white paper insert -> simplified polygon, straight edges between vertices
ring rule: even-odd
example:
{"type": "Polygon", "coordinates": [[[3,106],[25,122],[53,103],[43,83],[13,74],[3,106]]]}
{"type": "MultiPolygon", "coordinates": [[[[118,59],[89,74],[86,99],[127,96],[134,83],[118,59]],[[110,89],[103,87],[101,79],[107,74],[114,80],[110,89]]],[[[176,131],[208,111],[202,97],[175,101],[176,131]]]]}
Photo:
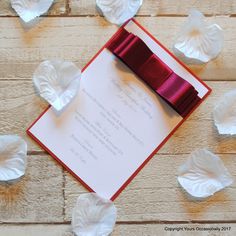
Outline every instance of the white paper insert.
{"type": "MultiPolygon", "coordinates": [[[[145,84],[109,51],[105,48],[82,74],[81,86],[79,94],[65,112],[58,117],[51,108],[34,124],[29,131],[92,189],[102,197],[109,199],[116,193],[129,178],[182,120],[183,118],[179,115],[145,84]]],[[[131,20],[126,27],[126,29],[142,38],[151,49],[167,64],[177,73],[194,85],[199,92],[199,96],[203,97],[209,90],[202,84],[175,60],[140,28],[131,20]]]]}

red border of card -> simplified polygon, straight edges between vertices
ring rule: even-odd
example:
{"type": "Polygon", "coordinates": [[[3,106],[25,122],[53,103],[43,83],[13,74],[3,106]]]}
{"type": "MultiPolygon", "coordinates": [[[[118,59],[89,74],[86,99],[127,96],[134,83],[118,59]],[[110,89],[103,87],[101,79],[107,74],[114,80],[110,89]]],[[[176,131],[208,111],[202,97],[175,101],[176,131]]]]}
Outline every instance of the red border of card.
{"type": "MultiPolygon", "coordinates": [[[[113,198],[110,199],[114,201],[117,197],[131,181],[140,171],[156,153],[167,141],[182,124],[191,114],[205,99],[211,92],[212,90],[200,79],[195,75],[194,75],[192,71],[188,68],[177,58],[166,48],[156,39],[142,26],[135,20],[131,19],[121,26],[121,27],[111,38],[97,53],[88,63],[82,70],[82,72],[86,70],[88,67],[95,59],[101,52],[102,50],[108,46],[113,39],[120,31],[123,28],[127,25],[129,21],[132,21],[146,33],[159,45],[169,54],[180,64],[197,79],[201,83],[209,90],[205,95],[194,108],[174,129],[151,154],[139,167],[129,178],[121,187],[112,197],[113,198]]],[[[80,182],[86,187],[89,191],[94,192],[86,183],[67,166],[51,151],[42,143],[30,132],[30,128],[45,114],[50,107],[50,105],[31,125],[26,131],[29,136],[35,141],[44,149],[56,160],[67,170],[80,182]]]]}

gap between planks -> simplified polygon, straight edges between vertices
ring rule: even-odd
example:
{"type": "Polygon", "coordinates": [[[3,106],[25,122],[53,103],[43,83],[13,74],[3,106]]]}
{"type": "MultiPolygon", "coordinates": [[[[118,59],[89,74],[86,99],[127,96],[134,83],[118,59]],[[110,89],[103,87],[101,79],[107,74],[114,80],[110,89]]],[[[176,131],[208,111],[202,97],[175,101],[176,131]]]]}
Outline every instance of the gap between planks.
{"type": "Polygon", "coordinates": [[[65,191],[66,187],[66,174],[65,169],[62,169],[62,182],[63,180],[62,185],[62,192],[63,202],[63,206],[62,213],[63,219],[65,222],[66,216],[66,195],[65,191]]]}
{"type": "MultiPolygon", "coordinates": [[[[236,223],[236,220],[232,220],[228,221],[227,220],[211,221],[208,220],[204,221],[199,221],[195,220],[191,221],[165,221],[161,220],[163,221],[118,221],[117,220],[116,225],[152,225],[157,224],[155,225],[168,224],[232,224],[236,223]]],[[[0,222],[0,226],[3,225],[21,226],[34,225],[70,225],[71,223],[71,221],[66,221],[62,222],[23,222],[19,223],[9,222],[0,222]]]]}
{"type": "MultiPolygon", "coordinates": [[[[28,82],[33,78],[21,78],[19,77],[18,79],[6,78],[0,78],[0,81],[15,82],[28,82]]],[[[232,82],[236,81],[236,76],[234,80],[229,79],[231,80],[224,79],[218,80],[209,78],[205,79],[202,79],[202,81],[207,82],[232,82]]]]}
{"type": "MultiPolygon", "coordinates": [[[[31,151],[27,152],[27,155],[41,155],[46,154],[51,155],[47,152],[42,150],[43,151],[31,151]]],[[[182,155],[186,155],[190,154],[190,152],[188,153],[180,153],[176,154],[172,153],[161,153],[159,154],[165,156],[169,155],[176,156],[182,155]]],[[[235,152],[229,153],[219,152],[215,152],[215,154],[220,155],[232,155],[236,154],[236,152],[234,153],[235,152]]],[[[158,155],[158,151],[157,153],[154,155],[158,155]]]]}
{"type": "Polygon", "coordinates": [[[69,15],[71,11],[70,2],[70,0],[65,0],[65,13],[62,15],[69,15]]]}
{"type": "MultiPolygon", "coordinates": [[[[40,16],[40,18],[53,18],[57,17],[66,18],[75,17],[79,18],[90,17],[100,17],[104,18],[104,17],[98,14],[94,15],[95,14],[88,14],[82,15],[84,14],[79,15],[75,15],[66,13],[62,14],[58,14],[52,15],[40,16]]],[[[157,15],[135,15],[134,18],[137,17],[151,18],[168,17],[186,17],[189,15],[185,14],[159,14],[157,15]]],[[[236,17],[236,14],[204,14],[204,16],[209,17],[232,17],[232,18],[236,17]]],[[[19,18],[19,16],[15,15],[0,15],[0,18],[19,18]]]]}

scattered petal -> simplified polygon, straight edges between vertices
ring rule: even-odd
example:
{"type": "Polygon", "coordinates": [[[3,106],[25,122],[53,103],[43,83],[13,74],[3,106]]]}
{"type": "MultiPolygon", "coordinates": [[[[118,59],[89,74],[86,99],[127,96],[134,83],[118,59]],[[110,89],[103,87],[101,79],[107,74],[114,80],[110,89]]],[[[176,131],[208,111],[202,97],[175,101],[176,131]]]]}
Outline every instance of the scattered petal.
{"type": "Polygon", "coordinates": [[[18,179],[24,175],[25,173],[26,168],[27,146],[26,142],[23,139],[16,135],[0,135],[0,181],[10,181],[18,179]]]}
{"type": "Polygon", "coordinates": [[[28,22],[45,13],[46,13],[51,6],[54,0],[11,0],[11,3],[12,7],[17,13],[23,21],[27,23],[28,22]]]}
{"type": "Polygon", "coordinates": [[[143,1],[141,0],[96,0],[96,3],[98,8],[103,14],[108,21],[114,24],[118,24],[118,25],[122,24],[134,16],[138,11],[141,6],[143,1]]]}
{"type": "Polygon", "coordinates": [[[196,10],[191,10],[188,18],[180,32],[178,36],[174,45],[174,51],[176,55],[181,57],[186,63],[205,63],[216,57],[222,49],[223,45],[223,32],[220,26],[216,24],[208,24],[205,19],[204,15],[200,12],[196,10]]]}
{"type": "Polygon", "coordinates": [[[215,124],[218,130],[219,134],[225,134],[236,135],[236,90],[233,90],[223,95],[219,102],[215,107],[213,112],[213,116],[215,124]]]}
{"type": "Polygon", "coordinates": [[[224,165],[220,158],[209,151],[205,149],[199,149],[201,150],[194,151],[189,157],[185,163],[181,166],[179,168],[178,180],[181,186],[191,195],[198,198],[204,198],[212,195],[216,192],[232,184],[234,180],[224,165]]]}
{"type": "Polygon", "coordinates": [[[75,64],[71,62],[56,60],[52,61],[45,61],[40,64],[34,73],[33,78],[34,83],[37,91],[40,95],[42,97],[52,105],[56,111],[60,111],[70,103],[77,93],[79,89],[80,79],[81,75],[81,71],[77,68],[75,64]]]}
{"type": "Polygon", "coordinates": [[[100,236],[106,236],[110,234],[113,230],[116,221],[116,217],[117,211],[112,201],[101,198],[95,193],[87,193],[79,196],[75,207],[72,214],[72,225],[73,231],[76,236],[89,236],[93,235],[100,236]]]}

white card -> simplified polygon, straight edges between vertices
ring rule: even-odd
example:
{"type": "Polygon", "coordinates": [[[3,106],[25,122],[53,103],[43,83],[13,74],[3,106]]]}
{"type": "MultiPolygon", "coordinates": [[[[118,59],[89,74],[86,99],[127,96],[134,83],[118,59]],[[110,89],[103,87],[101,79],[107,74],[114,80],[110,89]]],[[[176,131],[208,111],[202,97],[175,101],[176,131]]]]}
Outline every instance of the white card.
{"type": "MultiPolygon", "coordinates": [[[[156,149],[160,147],[179,125],[183,122],[183,118],[154,92],[108,50],[104,47],[99,54],[83,72],[79,94],[65,111],[58,117],[51,107],[29,128],[28,133],[43,146],[70,171],[88,188],[106,199],[114,199],[150,158],[156,149]]],[[[209,93],[209,89],[178,62],[164,49],[155,41],[132,19],[124,28],[140,37],[151,49],[160,58],[174,71],[192,84],[199,93],[199,97],[202,98],[209,93]]]]}

